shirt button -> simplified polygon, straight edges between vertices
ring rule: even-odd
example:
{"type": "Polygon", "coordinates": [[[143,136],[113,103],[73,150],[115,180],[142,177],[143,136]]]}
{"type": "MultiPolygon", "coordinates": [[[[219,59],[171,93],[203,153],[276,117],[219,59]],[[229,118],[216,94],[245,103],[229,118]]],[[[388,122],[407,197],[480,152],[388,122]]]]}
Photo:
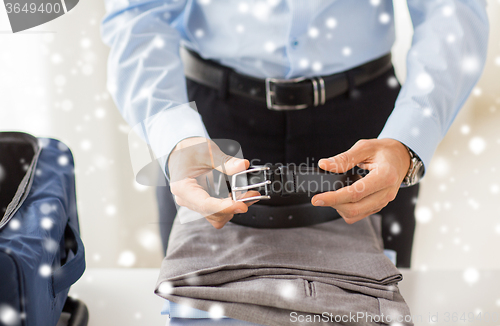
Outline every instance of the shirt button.
{"type": "Polygon", "coordinates": [[[296,48],[299,44],[298,40],[295,39],[291,41],[291,46],[292,48],[296,48]]]}

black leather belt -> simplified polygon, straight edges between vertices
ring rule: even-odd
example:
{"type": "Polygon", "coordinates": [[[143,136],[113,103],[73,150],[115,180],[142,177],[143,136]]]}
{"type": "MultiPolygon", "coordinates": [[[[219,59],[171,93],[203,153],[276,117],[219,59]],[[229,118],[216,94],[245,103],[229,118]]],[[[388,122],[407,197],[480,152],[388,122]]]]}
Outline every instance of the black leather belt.
{"type": "Polygon", "coordinates": [[[344,72],[326,76],[320,76],[308,78],[302,77],[291,79],[280,79],[272,78],[260,79],[238,73],[231,69],[219,64],[214,61],[201,58],[197,53],[181,46],[181,57],[184,64],[184,72],[186,77],[209,87],[215,88],[223,93],[227,92],[267,103],[268,110],[294,110],[321,105],[331,99],[348,91],[350,86],[359,86],[380,76],[392,67],[391,57],[390,53],[379,58],[344,72]]]}
{"type": "Polygon", "coordinates": [[[278,198],[292,196],[304,196],[311,197],[316,194],[329,191],[333,191],[352,184],[357,180],[361,178],[363,174],[352,171],[341,174],[329,172],[316,167],[310,167],[292,164],[286,165],[275,165],[253,166],[246,170],[232,175],[231,179],[231,192],[233,200],[238,201],[268,200],[267,205],[280,205],[278,198]],[[249,190],[257,190],[261,195],[252,197],[242,198],[239,193],[247,192],[249,190]]]}
{"type": "Polygon", "coordinates": [[[250,206],[246,213],[234,215],[231,222],[241,225],[258,228],[282,228],[301,227],[325,222],[340,218],[336,210],[330,207],[315,207],[310,202],[310,198],[317,193],[337,190],[353,183],[366,175],[367,171],[357,168],[342,174],[328,172],[316,167],[310,167],[290,164],[284,165],[252,166],[247,170],[233,175],[230,182],[227,178],[225,183],[219,179],[219,189],[215,194],[213,188],[208,191],[214,196],[225,197],[230,194],[234,201],[260,201],[250,206]],[[244,198],[244,194],[252,189],[258,191],[261,195],[244,198]],[[228,191],[219,190],[228,185],[228,191]]]}

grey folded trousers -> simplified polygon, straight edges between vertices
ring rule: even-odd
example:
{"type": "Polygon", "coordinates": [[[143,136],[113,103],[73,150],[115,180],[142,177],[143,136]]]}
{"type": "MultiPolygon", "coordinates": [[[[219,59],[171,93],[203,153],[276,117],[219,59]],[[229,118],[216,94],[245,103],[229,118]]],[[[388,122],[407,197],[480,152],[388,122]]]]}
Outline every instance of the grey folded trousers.
{"type": "Polygon", "coordinates": [[[409,309],[400,293],[397,285],[402,279],[401,273],[383,253],[383,243],[381,235],[381,219],[379,215],[373,215],[351,225],[340,219],[307,227],[286,229],[256,229],[229,223],[220,230],[215,229],[204,218],[181,225],[180,218],[194,219],[199,214],[181,207],[174,222],[165,259],[163,260],[155,292],[165,299],[206,311],[216,310],[228,317],[265,325],[384,325],[394,323],[413,326],[409,309]]]}

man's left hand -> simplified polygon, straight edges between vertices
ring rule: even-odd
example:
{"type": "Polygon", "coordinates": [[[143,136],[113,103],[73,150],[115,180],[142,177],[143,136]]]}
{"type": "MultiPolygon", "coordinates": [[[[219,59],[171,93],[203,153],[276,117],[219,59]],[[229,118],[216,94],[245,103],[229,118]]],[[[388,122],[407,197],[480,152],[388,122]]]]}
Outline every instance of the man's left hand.
{"type": "Polygon", "coordinates": [[[410,161],[410,156],[405,146],[399,141],[392,139],[361,139],[347,151],[327,159],[321,159],[318,163],[319,167],[330,172],[343,173],[357,166],[370,171],[365,177],[348,186],[337,190],[316,195],[310,200],[314,206],[330,206],[336,209],[348,224],[354,223],[370,215],[378,212],[396,197],[400,186],[409,169],[410,161]]]}

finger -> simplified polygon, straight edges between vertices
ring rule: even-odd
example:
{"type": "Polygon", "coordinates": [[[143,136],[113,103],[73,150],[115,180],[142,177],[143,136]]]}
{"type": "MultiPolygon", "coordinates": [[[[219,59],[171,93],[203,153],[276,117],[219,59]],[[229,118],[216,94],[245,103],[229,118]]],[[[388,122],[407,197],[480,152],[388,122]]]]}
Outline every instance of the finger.
{"type": "MultiPolygon", "coordinates": [[[[247,208],[252,205],[259,201],[260,200],[246,201],[244,202],[239,200],[235,201],[231,198],[233,197],[229,197],[223,200],[225,200],[230,201],[234,207],[234,209],[223,210],[218,212],[213,213],[213,215],[217,215],[232,214],[246,213],[248,209],[242,209],[244,204],[247,208]]],[[[261,194],[257,191],[248,191],[240,198],[238,199],[242,199],[255,196],[259,196],[261,194]]],[[[213,197],[212,197],[214,199],[218,199],[213,197]]]]}
{"type": "MultiPolygon", "coordinates": [[[[243,199],[256,196],[260,196],[261,195],[258,191],[254,191],[252,190],[243,194],[243,196],[239,199],[243,199]]],[[[244,202],[247,206],[247,207],[252,205],[259,201],[260,200],[255,200],[251,201],[248,201],[244,202]]]]}
{"type": "Polygon", "coordinates": [[[221,199],[212,197],[197,183],[195,179],[189,178],[172,183],[171,186],[172,193],[176,196],[180,198],[185,207],[200,213],[206,216],[218,213],[223,214],[245,213],[249,208],[242,202],[236,202],[229,198],[221,199]]]}
{"type": "Polygon", "coordinates": [[[369,216],[379,212],[383,207],[379,209],[376,209],[363,216],[360,216],[352,218],[348,217],[344,214],[344,216],[341,215],[348,225],[349,224],[353,224],[369,216]]]}
{"type": "Polygon", "coordinates": [[[373,215],[381,211],[384,207],[383,207],[379,209],[376,209],[372,211],[368,214],[368,216],[373,215]]]}
{"type": "Polygon", "coordinates": [[[207,197],[202,204],[202,210],[208,215],[216,215],[235,214],[244,213],[248,211],[248,206],[243,202],[238,201],[234,201],[229,198],[225,199],[221,199],[212,197],[207,197]]]}
{"type": "Polygon", "coordinates": [[[181,206],[185,206],[186,204],[182,199],[182,198],[178,196],[174,196],[174,200],[177,205],[181,206]]]}
{"type": "Polygon", "coordinates": [[[246,170],[247,170],[250,164],[248,160],[244,159],[240,159],[235,157],[229,157],[229,159],[225,162],[223,168],[222,166],[216,167],[216,169],[228,175],[232,175],[239,172],[246,170]]]}
{"type": "Polygon", "coordinates": [[[361,220],[367,216],[362,217],[358,217],[354,218],[346,216],[343,216],[344,219],[347,224],[353,224],[361,220]]]}
{"type": "Polygon", "coordinates": [[[235,215],[231,214],[227,214],[223,216],[209,215],[205,217],[212,226],[217,229],[220,229],[235,215]]]}
{"type": "Polygon", "coordinates": [[[342,211],[344,218],[363,218],[369,215],[374,211],[379,211],[388,204],[393,198],[392,194],[392,190],[388,189],[389,190],[383,190],[368,196],[356,203],[350,203],[338,205],[334,207],[338,211],[342,211]]]}
{"type": "Polygon", "coordinates": [[[327,159],[321,159],[318,163],[319,167],[325,170],[336,173],[343,173],[351,169],[360,163],[365,161],[369,158],[375,153],[375,149],[373,143],[369,140],[359,140],[348,150],[335,156],[331,157],[327,159]]]}
{"type": "Polygon", "coordinates": [[[351,185],[340,189],[339,190],[327,192],[315,195],[311,200],[312,204],[316,206],[329,206],[333,207],[337,205],[348,203],[356,202],[372,194],[390,186],[394,185],[391,183],[392,179],[387,177],[383,170],[375,169],[373,170],[363,178],[358,180],[351,185]]]}
{"type": "MultiPolygon", "coordinates": [[[[223,211],[210,215],[204,217],[211,223],[211,224],[214,228],[219,229],[223,227],[227,222],[231,220],[236,213],[229,210],[229,214],[223,211]]],[[[249,191],[249,192],[245,194],[244,198],[253,196],[260,195],[260,193],[256,191],[249,191]]],[[[257,202],[259,200],[254,200],[256,201],[246,202],[242,202],[248,207],[257,202]]]]}
{"type": "Polygon", "coordinates": [[[353,217],[349,217],[343,212],[338,211],[339,215],[344,219],[347,224],[353,224],[367,217],[380,211],[382,209],[378,209],[374,210],[364,216],[353,217]]]}

